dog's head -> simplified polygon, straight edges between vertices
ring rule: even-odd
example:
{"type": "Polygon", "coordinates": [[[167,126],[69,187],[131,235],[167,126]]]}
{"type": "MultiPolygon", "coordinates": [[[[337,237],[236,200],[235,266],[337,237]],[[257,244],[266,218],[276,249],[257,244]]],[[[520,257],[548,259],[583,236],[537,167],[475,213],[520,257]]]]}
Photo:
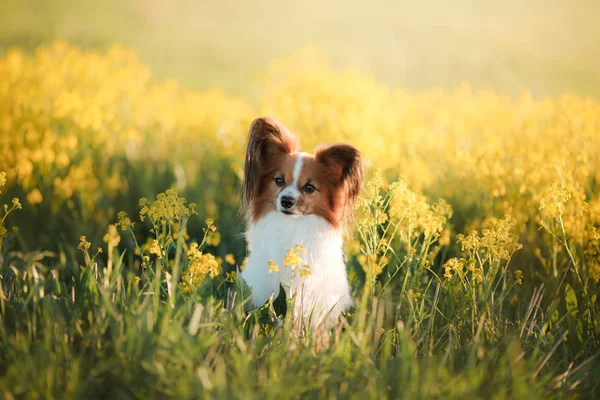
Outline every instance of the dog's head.
{"type": "Polygon", "coordinates": [[[293,218],[305,215],[314,215],[323,218],[336,228],[343,228],[348,220],[352,216],[355,202],[360,192],[364,177],[364,168],[361,153],[349,144],[339,144],[318,147],[313,154],[298,152],[299,140],[279,121],[269,118],[258,118],[251,124],[246,153],[244,173],[244,184],[242,196],[242,205],[244,213],[250,222],[255,222],[270,212],[278,212],[293,218]]]}

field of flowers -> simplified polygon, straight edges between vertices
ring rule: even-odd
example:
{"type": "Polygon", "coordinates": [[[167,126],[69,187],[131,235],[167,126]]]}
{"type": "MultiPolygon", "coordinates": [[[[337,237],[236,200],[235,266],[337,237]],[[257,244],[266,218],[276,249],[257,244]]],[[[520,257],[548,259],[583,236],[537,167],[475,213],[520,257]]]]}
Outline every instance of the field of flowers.
{"type": "Polygon", "coordinates": [[[392,89],[354,70],[335,70],[320,51],[309,47],[271,63],[260,77],[256,100],[230,96],[221,91],[189,92],[173,81],[156,82],[134,52],[115,46],[104,52],[83,50],[61,41],[26,52],[14,47],[0,58],[0,204],[0,393],[2,398],[165,398],[348,398],[571,398],[600,397],[600,100],[572,95],[539,99],[524,92],[518,99],[492,91],[473,91],[466,84],[451,92],[439,90],[411,93],[392,89]],[[369,179],[357,209],[356,223],[346,242],[350,277],[356,306],[331,333],[294,330],[283,299],[258,309],[247,309],[244,283],[236,278],[247,254],[238,209],[245,138],[250,121],[261,114],[276,117],[300,135],[302,148],[310,152],[316,144],[346,141],[361,149],[367,162],[369,179]]]}

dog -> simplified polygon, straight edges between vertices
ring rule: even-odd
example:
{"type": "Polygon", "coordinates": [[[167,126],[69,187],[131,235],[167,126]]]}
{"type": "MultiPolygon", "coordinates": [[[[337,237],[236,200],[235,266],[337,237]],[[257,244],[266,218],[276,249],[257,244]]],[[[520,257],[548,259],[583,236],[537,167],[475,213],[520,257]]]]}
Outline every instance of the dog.
{"type": "Polygon", "coordinates": [[[293,298],[293,317],[313,326],[324,324],[332,326],[343,312],[353,305],[343,251],[343,240],[364,180],[364,167],[362,154],[354,147],[347,144],[337,144],[318,147],[313,154],[299,152],[299,139],[277,120],[270,118],[257,118],[250,126],[245,157],[244,176],[242,195],[242,212],[248,224],[246,235],[249,252],[248,260],[241,275],[252,291],[252,299],[255,306],[261,306],[273,296],[277,296],[282,286],[288,299],[293,298]],[[290,249],[301,249],[302,262],[310,269],[310,273],[300,274],[292,268],[282,268],[275,270],[269,266],[282,264],[290,249]]]}

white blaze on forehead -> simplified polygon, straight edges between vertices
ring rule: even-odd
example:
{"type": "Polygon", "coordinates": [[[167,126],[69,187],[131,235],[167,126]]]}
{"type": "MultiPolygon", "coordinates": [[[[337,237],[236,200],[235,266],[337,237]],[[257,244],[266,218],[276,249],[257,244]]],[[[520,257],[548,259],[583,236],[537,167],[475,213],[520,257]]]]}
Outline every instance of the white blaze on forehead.
{"type": "Polygon", "coordinates": [[[305,153],[298,153],[298,156],[294,164],[293,173],[293,183],[294,187],[296,187],[299,179],[304,161],[303,157],[307,154],[305,153]]]}
{"type": "Polygon", "coordinates": [[[295,199],[301,196],[301,192],[298,189],[298,183],[304,163],[304,157],[308,153],[297,153],[297,157],[294,163],[292,174],[292,183],[281,191],[280,196],[289,196],[295,198],[295,199]]]}

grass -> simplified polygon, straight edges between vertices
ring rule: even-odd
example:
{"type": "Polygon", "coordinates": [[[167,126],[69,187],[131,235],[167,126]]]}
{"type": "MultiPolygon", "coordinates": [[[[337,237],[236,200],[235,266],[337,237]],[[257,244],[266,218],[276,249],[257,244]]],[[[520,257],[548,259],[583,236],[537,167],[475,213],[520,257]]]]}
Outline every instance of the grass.
{"type": "MultiPolygon", "coordinates": [[[[3,252],[0,338],[2,345],[0,390],[5,398],[260,398],[532,398],[595,397],[598,390],[597,318],[588,312],[597,312],[597,304],[578,304],[582,297],[571,289],[548,295],[544,285],[525,291],[509,276],[507,267],[512,255],[501,252],[520,250],[510,233],[511,221],[501,222],[480,238],[495,238],[482,247],[471,247],[481,269],[480,284],[468,271],[452,268],[461,281],[441,280],[433,269],[421,267],[428,251],[437,254],[427,226],[415,225],[404,217],[390,215],[391,221],[378,223],[361,222],[360,234],[365,247],[385,248],[393,242],[395,256],[402,260],[393,275],[367,277],[353,281],[357,306],[333,330],[298,329],[279,301],[279,312],[269,303],[259,309],[247,309],[244,282],[231,280],[220,274],[182,278],[191,285],[180,284],[179,273],[192,269],[194,246],[188,246],[182,229],[200,221],[173,191],[158,196],[156,202],[141,202],[140,218],[146,218],[146,235],[156,238],[156,251],[138,247],[133,221],[121,213],[117,224],[122,233],[113,226],[104,237],[106,256],[83,237],[78,248],[24,254],[17,251],[3,252]],[[422,231],[408,247],[402,238],[403,225],[422,231]]],[[[375,177],[366,190],[363,215],[377,216],[397,196],[411,195],[405,189],[383,189],[375,177]]],[[[215,231],[212,221],[207,221],[199,249],[203,250],[215,231]]],[[[466,247],[478,236],[474,232],[461,240],[466,247]]]]}
{"type": "Polygon", "coordinates": [[[296,335],[289,319],[269,321],[274,315],[261,309],[246,317],[242,304],[233,304],[231,287],[221,302],[199,295],[187,297],[178,292],[167,295],[159,263],[154,272],[138,269],[127,263],[128,255],[114,252],[112,270],[92,261],[82,268],[52,260],[70,258],[66,253],[56,257],[41,257],[30,265],[17,263],[3,269],[2,326],[2,390],[4,398],[35,397],[154,398],[158,397],[247,398],[345,397],[366,398],[428,398],[432,397],[509,398],[560,397],[577,393],[592,399],[597,389],[597,373],[589,369],[597,363],[597,354],[589,353],[577,365],[560,362],[572,351],[584,351],[584,347],[564,342],[569,332],[564,327],[550,328],[555,305],[535,294],[522,309],[494,310],[482,315],[474,332],[461,332],[461,318],[468,318],[468,310],[456,309],[447,290],[436,284],[418,300],[400,292],[400,304],[394,296],[364,297],[347,327],[340,326],[324,336],[296,335]],[[492,328],[499,337],[492,339],[484,332],[492,328]]]}

